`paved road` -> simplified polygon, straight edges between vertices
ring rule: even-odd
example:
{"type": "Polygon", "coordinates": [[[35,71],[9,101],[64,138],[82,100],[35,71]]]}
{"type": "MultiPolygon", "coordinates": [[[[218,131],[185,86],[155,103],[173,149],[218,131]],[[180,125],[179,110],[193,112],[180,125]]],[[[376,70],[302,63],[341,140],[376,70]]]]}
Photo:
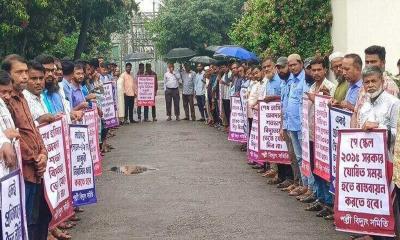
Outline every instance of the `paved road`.
{"type": "Polygon", "coordinates": [[[227,141],[226,135],[198,122],[177,121],[165,122],[164,99],[159,99],[158,122],[129,125],[118,129],[118,136],[110,141],[117,149],[107,155],[103,164],[105,170],[113,166],[129,164],[144,165],[154,167],[158,170],[132,176],[126,176],[107,171],[97,181],[98,204],[91,206],[87,206],[78,227],[72,232],[75,239],[205,239],[345,239],[346,235],[336,232],[332,223],[316,217],[312,214],[303,210],[304,206],[272,186],[267,185],[265,180],[245,163],[245,153],[240,152],[238,145],[227,141]]]}

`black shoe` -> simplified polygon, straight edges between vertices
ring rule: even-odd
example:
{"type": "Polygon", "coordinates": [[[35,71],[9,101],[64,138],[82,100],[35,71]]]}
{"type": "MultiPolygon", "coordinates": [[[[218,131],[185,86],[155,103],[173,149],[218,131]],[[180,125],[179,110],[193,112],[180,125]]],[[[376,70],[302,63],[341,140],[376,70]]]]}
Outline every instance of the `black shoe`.
{"type": "Polygon", "coordinates": [[[178,115],[176,118],[176,121],[180,121],[180,119],[178,115]]]}
{"type": "Polygon", "coordinates": [[[123,124],[125,125],[129,125],[129,121],[128,120],[124,120],[123,124]]]}
{"type": "Polygon", "coordinates": [[[130,123],[137,123],[139,122],[135,120],[131,120],[130,123]]]}
{"type": "Polygon", "coordinates": [[[332,212],[330,208],[326,206],[325,207],[315,215],[318,217],[325,217],[332,214],[332,212]]]}
{"type": "Polygon", "coordinates": [[[255,165],[251,168],[256,169],[262,169],[263,167],[256,164],[257,165],[255,165]]]}
{"type": "Polygon", "coordinates": [[[316,203],[312,203],[307,207],[304,209],[307,211],[320,211],[322,210],[324,206],[318,201],[316,203]]]}
{"type": "Polygon", "coordinates": [[[206,120],[203,118],[200,119],[196,121],[203,122],[206,120]]]}
{"type": "Polygon", "coordinates": [[[286,188],[293,184],[293,181],[287,179],[281,183],[280,182],[277,186],[277,188],[286,188]]]}
{"type": "Polygon", "coordinates": [[[172,119],[170,115],[167,119],[167,121],[171,121],[172,119]]]}
{"type": "Polygon", "coordinates": [[[186,117],[181,120],[190,120],[188,119],[190,118],[186,117]]]}
{"type": "Polygon", "coordinates": [[[148,119],[144,119],[144,122],[150,122],[150,120],[148,119]]]}
{"type": "Polygon", "coordinates": [[[153,118],[153,122],[157,122],[157,118],[153,118]]]}
{"type": "Polygon", "coordinates": [[[305,198],[300,200],[300,202],[305,203],[312,203],[316,201],[316,199],[314,195],[315,194],[313,194],[309,195],[309,196],[305,198]]]}

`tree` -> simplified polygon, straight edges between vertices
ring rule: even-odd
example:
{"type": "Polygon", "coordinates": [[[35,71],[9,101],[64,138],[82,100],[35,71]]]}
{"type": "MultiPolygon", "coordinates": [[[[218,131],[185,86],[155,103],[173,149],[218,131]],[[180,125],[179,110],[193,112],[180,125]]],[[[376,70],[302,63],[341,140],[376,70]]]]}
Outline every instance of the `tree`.
{"type": "Polygon", "coordinates": [[[332,22],[332,17],[330,1],[322,0],[254,0],[248,0],[246,4],[245,12],[242,18],[235,23],[233,25],[229,35],[233,42],[249,49],[263,56],[267,55],[276,56],[286,56],[292,53],[298,53],[305,57],[313,56],[317,54],[327,55],[332,49],[330,30],[332,22]]]}
{"type": "Polygon", "coordinates": [[[228,44],[230,40],[227,33],[231,25],[240,14],[244,0],[231,0],[227,2],[216,0],[165,0],[163,6],[160,7],[158,15],[145,26],[153,34],[156,48],[159,53],[163,55],[173,48],[178,47],[187,47],[195,50],[202,51],[206,46],[213,45],[228,44]]]}
{"type": "Polygon", "coordinates": [[[22,55],[28,58],[32,58],[43,52],[49,52],[61,57],[73,57],[76,59],[81,57],[82,53],[91,54],[95,53],[103,55],[110,51],[111,33],[120,31],[127,28],[133,11],[137,11],[137,5],[134,0],[65,0],[61,1],[43,0],[16,0],[12,1],[0,0],[0,7],[1,11],[0,18],[0,56],[15,53],[22,55]],[[71,55],[71,44],[75,44],[72,56],[71,55]],[[64,47],[68,49],[60,49],[64,47]]]}

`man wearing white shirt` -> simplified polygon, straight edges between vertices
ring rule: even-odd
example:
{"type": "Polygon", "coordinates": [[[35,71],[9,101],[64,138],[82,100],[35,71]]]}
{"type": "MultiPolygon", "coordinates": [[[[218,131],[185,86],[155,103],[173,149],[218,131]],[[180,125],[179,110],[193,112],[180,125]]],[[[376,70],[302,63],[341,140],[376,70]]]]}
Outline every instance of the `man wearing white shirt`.
{"type": "Polygon", "coordinates": [[[179,104],[180,104],[179,83],[181,78],[179,73],[174,71],[174,64],[169,62],[168,66],[168,70],[164,75],[164,86],[166,105],[167,117],[168,115],[167,121],[171,121],[172,120],[171,115],[172,117],[172,102],[173,100],[174,107],[174,111],[176,118],[177,122],[181,119],[179,117],[180,113],[179,104]]]}
{"type": "Polygon", "coordinates": [[[27,89],[23,90],[23,94],[27,102],[33,118],[36,124],[49,123],[55,119],[52,115],[48,113],[47,109],[41,99],[41,94],[44,88],[45,83],[44,78],[44,72],[45,70],[41,63],[34,61],[30,61],[28,65],[28,72],[29,78],[27,84],[27,89]]]}
{"type": "Polygon", "coordinates": [[[198,64],[197,67],[197,72],[195,76],[195,89],[196,99],[198,107],[201,117],[202,118],[197,121],[205,121],[205,119],[209,117],[208,116],[207,111],[205,111],[205,85],[204,73],[205,74],[204,68],[202,64],[198,64]]]}

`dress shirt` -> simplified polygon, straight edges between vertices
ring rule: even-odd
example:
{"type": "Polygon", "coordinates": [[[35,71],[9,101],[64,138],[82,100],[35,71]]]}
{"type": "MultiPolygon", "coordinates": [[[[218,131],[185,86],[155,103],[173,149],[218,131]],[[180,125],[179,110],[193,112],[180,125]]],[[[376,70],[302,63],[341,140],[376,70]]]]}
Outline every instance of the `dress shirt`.
{"type": "Polygon", "coordinates": [[[200,72],[202,73],[196,73],[194,82],[195,88],[195,92],[196,96],[200,96],[205,95],[205,83],[203,79],[204,79],[204,71],[200,72]]]}
{"type": "Polygon", "coordinates": [[[243,82],[247,81],[240,77],[235,77],[233,78],[234,90],[233,95],[239,95],[240,91],[242,87],[243,82]]]}
{"type": "Polygon", "coordinates": [[[15,127],[19,129],[21,153],[23,165],[23,175],[25,180],[34,183],[40,183],[41,179],[36,174],[36,168],[34,162],[37,159],[39,154],[43,154],[47,155],[47,152],[40,134],[38,130],[35,125],[27,103],[22,93],[17,92],[14,90],[11,95],[10,99],[6,101],[6,102],[11,114],[13,120],[14,118],[15,127]]]}
{"type": "Polygon", "coordinates": [[[181,78],[180,73],[175,71],[172,73],[168,71],[164,75],[164,90],[166,90],[168,88],[178,88],[179,86],[179,82],[181,78]]]}
{"type": "Polygon", "coordinates": [[[64,77],[62,81],[59,85],[60,86],[61,84],[63,91],[64,89],[64,94],[65,98],[69,101],[69,97],[71,93],[71,83],[67,81],[64,77]]]}
{"type": "Polygon", "coordinates": [[[349,84],[348,90],[346,94],[345,100],[352,104],[354,106],[355,106],[357,101],[360,90],[362,87],[362,81],[361,79],[356,82],[357,83],[349,84]]]}
{"type": "Polygon", "coordinates": [[[282,123],[282,129],[287,129],[287,117],[288,119],[287,108],[288,104],[289,92],[292,79],[288,78],[290,79],[285,80],[281,79],[281,83],[280,86],[281,92],[280,97],[281,95],[280,101],[281,99],[281,104],[282,118],[283,122],[282,123]]]}
{"type": "Polygon", "coordinates": [[[124,72],[122,77],[124,81],[123,82],[124,90],[124,94],[127,96],[136,96],[136,91],[137,91],[135,82],[133,78],[130,73],[124,72]]]}
{"type": "Polygon", "coordinates": [[[70,99],[70,104],[72,109],[79,105],[81,103],[86,101],[85,97],[83,93],[82,88],[80,85],[76,86],[72,85],[70,99]]]}
{"type": "Polygon", "coordinates": [[[281,94],[281,80],[278,74],[275,74],[272,79],[268,79],[265,90],[265,95],[268,96],[280,96],[281,94]]]}
{"type": "MultiPolygon", "coordinates": [[[[15,129],[14,123],[10,113],[4,101],[0,98],[0,149],[4,143],[11,143],[11,141],[4,135],[3,131],[7,129],[15,129]]],[[[10,169],[6,167],[4,162],[3,159],[0,159],[0,178],[1,178],[8,174],[10,169]]]]}
{"type": "Polygon", "coordinates": [[[48,113],[47,109],[42,101],[40,96],[37,96],[25,89],[23,92],[22,92],[28,104],[29,108],[31,112],[32,118],[33,116],[34,121],[37,121],[39,117],[43,115],[48,113]]]}
{"type": "Polygon", "coordinates": [[[182,93],[185,95],[192,95],[194,94],[195,84],[195,77],[196,75],[194,71],[190,71],[190,72],[183,71],[181,74],[182,81],[183,85],[182,93]]]}
{"type": "Polygon", "coordinates": [[[221,98],[225,100],[230,100],[231,93],[232,79],[232,72],[227,72],[229,73],[225,73],[222,77],[222,81],[226,84],[220,84],[220,90],[221,98]]]}
{"type": "Polygon", "coordinates": [[[253,113],[253,107],[257,104],[259,97],[261,86],[261,82],[257,81],[252,81],[249,86],[248,90],[249,94],[248,101],[248,108],[247,106],[248,113],[247,113],[249,118],[253,118],[254,114],[253,113]]]}
{"type": "Polygon", "coordinates": [[[292,131],[300,131],[302,126],[301,121],[301,112],[303,97],[304,90],[309,88],[304,85],[307,85],[305,81],[305,73],[303,69],[296,77],[292,73],[290,77],[291,79],[291,83],[289,89],[288,103],[285,112],[287,112],[287,130],[292,131]]]}

